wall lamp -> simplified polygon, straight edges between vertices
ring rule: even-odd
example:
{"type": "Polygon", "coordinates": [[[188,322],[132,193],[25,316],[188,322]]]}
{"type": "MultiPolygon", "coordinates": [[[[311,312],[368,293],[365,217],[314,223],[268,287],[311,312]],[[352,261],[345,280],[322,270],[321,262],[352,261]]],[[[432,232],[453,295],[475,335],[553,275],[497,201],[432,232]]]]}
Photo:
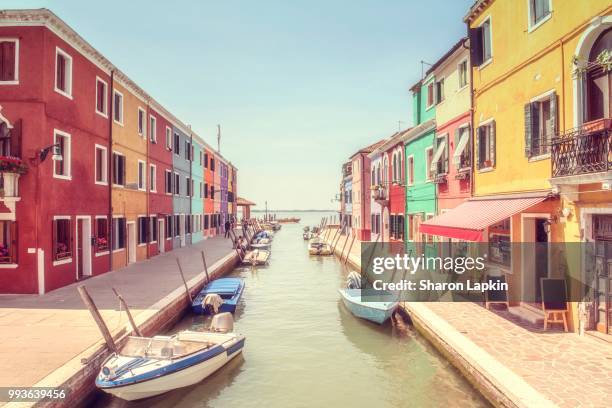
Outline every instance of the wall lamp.
{"type": "Polygon", "coordinates": [[[39,155],[38,156],[39,160],[39,164],[45,161],[48,155],[52,150],[53,152],[51,158],[54,161],[62,161],[63,159],[61,152],[60,144],[56,143],[43,148],[39,151],[39,155]]]}

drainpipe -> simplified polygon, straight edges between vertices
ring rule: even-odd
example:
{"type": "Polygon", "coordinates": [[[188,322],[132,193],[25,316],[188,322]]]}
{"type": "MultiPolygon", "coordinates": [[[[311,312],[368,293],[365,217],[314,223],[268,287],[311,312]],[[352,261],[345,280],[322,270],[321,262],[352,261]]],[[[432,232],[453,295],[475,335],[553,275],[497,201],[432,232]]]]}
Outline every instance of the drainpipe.
{"type": "Polygon", "coordinates": [[[114,69],[111,69],[110,80],[110,96],[108,117],[109,125],[109,135],[107,159],[107,171],[108,193],[108,210],[109,208],[108,224],[109,260],[109,271],[113,271],[113,248],[114,244],[113,235],[113,220],[112,213],[113,215],[112,196],[112,169],[113,163],[112,156],[113,134],[113,115],[114,97],[113,93],[114,85],[114,69]]]}
{"type": "MultiPolygon", "coordinates": [[[[475,178],[476,164],[475,160],[476,156],[476,152],[474,150],[476,134],[474,114],[474,96],[473,75],[472,62],[470,57],[470,85],[470,130],[473,136],[470,144],[471,158],[471,165],[472,169],[470,181],[470,196],[473,197],[475,189],[475,178]]],[[[469,29],[470,31],[469,23],[466,23],[467,29],[467,37],[469,40],[469,29]]],[[[465,40],[462,46],[470,51],[470,48],[465,46],[465,40]]]]}

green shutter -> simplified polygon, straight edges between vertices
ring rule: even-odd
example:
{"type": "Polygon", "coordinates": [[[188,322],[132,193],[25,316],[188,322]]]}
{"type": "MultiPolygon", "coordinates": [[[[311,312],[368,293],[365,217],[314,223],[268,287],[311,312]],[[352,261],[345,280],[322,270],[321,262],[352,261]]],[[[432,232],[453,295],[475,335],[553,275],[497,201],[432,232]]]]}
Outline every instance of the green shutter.
{"type": "Polygon", "coordinates": [[[550,139],[556,135],[558,131],[558,97],[555,91],[550,97],[550,108],[551,126],[550,133],[548,133],[549,138],[547,138],[546,143],[550,145],[550,139]]]}
{"type": "Polygon", "coordinates": [[[474,140],[475,161],[476,168],[479,169],[481,168],[480,152],[479,148],[481,132],[482,131],[482,127],[478,127],[476,130],[476,136],[474,140]]]}
{"type": "Polygon", "coordinates": [[[524,105],[524,117],[525,121],[524,128],[525,152],[525,157],[529,158],[531,155],[531,146],[533,129],[532,120],[532,103],[528,103],[524,105]]]}

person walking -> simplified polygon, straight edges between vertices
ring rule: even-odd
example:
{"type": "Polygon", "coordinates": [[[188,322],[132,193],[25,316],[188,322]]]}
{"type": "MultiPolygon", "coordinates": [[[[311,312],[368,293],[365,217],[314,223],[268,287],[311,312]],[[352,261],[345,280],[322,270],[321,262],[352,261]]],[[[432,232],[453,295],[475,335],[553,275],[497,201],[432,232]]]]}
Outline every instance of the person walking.
{"type": "Polygon", "coordinates": [[[225,238],[229,238],[230,236],[230,230],[231,224],[229,220],[230,219],[226,220],[224,225],[225,227],[225,238]]]}

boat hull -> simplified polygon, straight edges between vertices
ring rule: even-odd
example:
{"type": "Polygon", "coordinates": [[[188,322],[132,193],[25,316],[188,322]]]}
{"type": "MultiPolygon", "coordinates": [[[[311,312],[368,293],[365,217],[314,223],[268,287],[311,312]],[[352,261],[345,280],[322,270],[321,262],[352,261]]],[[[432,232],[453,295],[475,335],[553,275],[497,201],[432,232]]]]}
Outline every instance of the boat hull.
{"type": "Polygon", "coordinates": [[[361,302],[360,289],[338,289],[344,304],[351,313],[357,317],[379,324],[385,323],[391,316],[398,304],[397,302],[361,302]]]}
{"type": "MultiPolygon", "coordinates": [[[[222,304],[219,308],[218,313],[228,312],[230,313],[234,313],[244,290],[245,284],[243,280],[239,280],[238,285],[235,292],[230,299],[224,299],[222,304]]],[[[218,294],[220,291],[215,288],[209,288],[208,284],[206,287],[202,289],[192,302],[192,311],[197,314],[208,314],[209,312],[208,308],[203,308],[202,301],[206,294],[218,294]]],[[[231,280],[238,280],[233,278],[223,278],[216,281],[231,280]]]]}
{"type": "Polygon", "coordinates": [[[132,401],[147,398],[165,393],[180,388],[186,387],[200,382],[218,370],[242,352],[244,345],[244,337],[238,342],[221,353],[200,363],[169,374],[150,379],[142,382],[114,387],[99,387],[105,392],[125,400],[132,401]]]}

